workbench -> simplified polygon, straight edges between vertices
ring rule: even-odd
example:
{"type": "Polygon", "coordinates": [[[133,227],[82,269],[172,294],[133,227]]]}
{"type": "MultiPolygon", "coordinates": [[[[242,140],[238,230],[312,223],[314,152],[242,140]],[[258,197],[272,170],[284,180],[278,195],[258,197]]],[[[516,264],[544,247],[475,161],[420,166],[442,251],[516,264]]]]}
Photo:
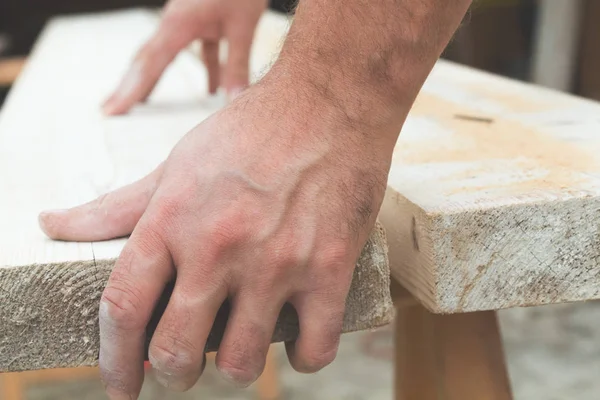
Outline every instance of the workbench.
{"type": "MultiPolygon", "coordinates": [[[[386,230],[392,276],[392,293],[397,306],[396,329],[396,399],[504,400],[512,398],[495,311],[505,308],[600,299],[600,232],[597,224],[600,207],[600,163],[596,155],[600,149],[600,106],[594,102],[445,62],[439,61],[425,84],[402,131],[396,148],[380,218],[386,230]]],[[[59,79],[75,96],[92,90],[100,101],[115,86],[135,52],[156,26],[156,15],[140,10],[53,20],[8,102],[9,106],[25,94],[29,75],[47,73],[49,79],[59,79]],[[84,63],[78,57],[95,57],[85,46],[104,51],[96,56],[103,67],[94,69],[94,75],[65,75],[60,68],[84,63]],[[49,67],[38,60],[56,60],[49,67]]],[[[206,78],[197,58],[188,51],[178,57],[149,99],[127,116],[105,120],[84,102],[74,110],[76,117],[70,123],[86,129],[116,124],[168,129],[161,116],[175,116],[191,127],[223,105],[222,99],[206,97],[206,78]]],[[[269,13],[261,20],[252,58],[253,79],[259,79],[279,50],[288,25],[286,17],[269,13]]],[[[126,182],[116,169],[90,177],[85,169],[69,174],[74,179],[63,184],[61,191],[74,184],[88,184],[90,197],[126,182]]],[[[127,146],[137,146],[134,140],[117,150],[116,143],[90,143],[90,146],[109,147],[120,157],[127,157],[127,146]]],[[[101,151],[81,155],[81,163],[103,163],[101,151]]],[[[183,132],[174,132],[170,142],[161,143],[166,154],[183,132]]],[[[140,174],[152,168],[145,159],[139,159],[140,174]]],[[[95,248],[97,257],[108,250],[100,243],[95,248]]],[[[67,139],[77,142],[84,139],[74,136],[67,139]]],[[[55,123],[49,115],[45,115],[48,124],[55,123]]],[[[16,112],[8,108],[2,116],[16,112]]],[[[152,141],[153,136],[135,139],[152,141]]]]}

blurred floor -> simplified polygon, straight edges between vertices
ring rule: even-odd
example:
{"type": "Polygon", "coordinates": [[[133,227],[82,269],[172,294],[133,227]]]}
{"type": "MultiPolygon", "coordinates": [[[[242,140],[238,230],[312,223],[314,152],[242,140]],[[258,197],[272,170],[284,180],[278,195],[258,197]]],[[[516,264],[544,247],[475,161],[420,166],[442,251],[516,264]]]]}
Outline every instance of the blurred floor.
{"type": "MultiPolygon", "coordinates": [[[[390,329],[386,328],[374,335],[362,333],[344,335],[336,361],[328,368],[314,375],[302,375],[297,373],[289,366],[283,345],[274,345],[276,362],[279,368],[278,377],[283,400],[330,400],[334,399],[347,400],[390,400],[392,395],[391,385],[393,370],[392,359],[392,334],[390,329]],[[372,356],[363,350],[368,339],[371,350],[377,356],[372,356]]],[[[162,389],[149,374],[145,382],[140,400],[190,400],[195,399],[252,400],[256,399],[254,386],[245,390],[235,389],[220,378],[214,367],[214,363],[209,360],[205,373],[195,387],[189,392],[182,394],[174,394],[162,389]]],[[[24,400],[105,400],[101,384],[95,381],[81,381],[68,383],[51,383],[29,387],[24,400]]]]}
{"type": "MultiPolygon", "coordinates": [[[[504,310],[500,315],[509,369],[516,400],[597,400],[600,394],[600,302],[591,302],[522,309],[504,310]]],[[[391,400],[393,396],[392,332],[389,327],[379,331],[375,334],[359,333],[344,335],[336,361],[326,369],[314,375],[302,375],[295,372],[289,367],[283,346],[275,345],[279,382],[284,400],[391,400]]],[[[186,394],[171,394],[165,391],[149,376],[144,386],[141,400],[200,399],[246,400],[255,399],[255,387],[245,390],[233,389],[218,377],[213,364],[209,363],[206,372],[196,387],[186,394]]],[[[24,400],[105,400],[100,383],[95,381],[45,384],[29,387],[24,400]]]]}

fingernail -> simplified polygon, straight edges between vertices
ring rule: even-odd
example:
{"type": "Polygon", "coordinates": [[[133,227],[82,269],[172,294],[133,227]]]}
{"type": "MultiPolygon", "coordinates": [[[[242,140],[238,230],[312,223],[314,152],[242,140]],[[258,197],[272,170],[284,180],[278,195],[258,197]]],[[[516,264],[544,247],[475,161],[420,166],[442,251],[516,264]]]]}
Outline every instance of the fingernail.
{"type": "Polygon", "coordinates": [[[245,388],[251,385],[258,377],[258,375],[255,380],[254,378],[248,382],[244,382],[237,379],[231,374],[227,371],[217,367],[217,369],[225,381],[234,386],[238,388],[245,388]]]}
{"type": "Polygon", "coordinates": [[[104,103],[102,106],[102,112],[106,115],[112,115],[114,112],[114,104],[111,98],[104,102],[104,103]]]}
{"type": "Polygon", "coordinates": [[[190,386],[186,383],[187,379],[173,374],[160,369],[155,366],[157,365],[150,362],[152,366],[152,372],[157,382],[164,387],[176,391],[181,392],[187,390],[190,386]]]}
{"type": "Polygon", "coordinates": [[[159,362],[149,353],[149,362],[151,366],[153,375],[158,383],[164,387],[169,388],[173,383],[173,374],[164,371],[161,367],[159,362]]]}
{"type": "Polygon", "coordinates": [[[69,210],[63,209],[58,209],[56,210],[47,210],[40,213],[38,217],[38,223],[40,227],[45,234],[50,236],[50,229],[52,226],[52,219],[57,216],[64,215],[69,210]]]}
{"type": "Polygon", "coordinates": [[[45,210],[40,213],[41,216],[56,215],[60,215],[64,214],[69,210],[67,209],[52,209],[50,210],[45,210]]]}
{"type": "Polygon", "coordinates": [[[237,87],[233,88],[228,91],[228,99],[230,102],[234,100],[244,91],[244,87],[237,87]]]}
{"type": "Polygon", "coordinates": [[[134,90],[138,86],[141,79],[141,65],[138,61],[131,66],[129,70],[124,77],[120,85],[118,92],[119,97],[123,98],[129,96],[134,90]]]}
{"type": "Polygon", "coordinates": [[[105,388],[106,393],[110,400],[133,400],[133,397],[118,389],[109,386],[105,388]]]}
{"type": "Polygon", "coordinates": [[[141,78],[141,73],[142,69],[141,64],[138,62],[133,64],[122,79],[114,94],[103,104],[102,109],[103,113],[107,115],[111,115],[115,114],[118,108],[118,103],[124,99],[132,95],[136,88],[140,84],[141,78]]]}
{"type": "Polygon", "coordinates": [[[159,384],[166,388],[170,387],[172,383],[172,376],[157,369],[153,367],[152,369],[154,377],[159,384]]]}

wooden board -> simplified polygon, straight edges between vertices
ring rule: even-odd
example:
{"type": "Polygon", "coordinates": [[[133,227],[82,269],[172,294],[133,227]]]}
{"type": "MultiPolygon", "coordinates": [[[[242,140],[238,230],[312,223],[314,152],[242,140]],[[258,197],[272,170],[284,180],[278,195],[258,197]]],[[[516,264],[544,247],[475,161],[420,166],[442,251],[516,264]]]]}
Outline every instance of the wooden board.
{"type": "MultiPolygon", "coordinates": [[[[206,73],[196,57],[188,52],[181,54],[162,79],[148,103],[140,106],[127,116],[107,118],[101,114],[100,105],[122,76],[134,54],[156,26],[157,16],[145,11],[129,11],[119,13],[56,19],[48,26],[8,98],[0,117],[0,305],[0,372],[55,367],[95,365],[98,353],[97,309],[100,296],[115,260],[126,240],[86,243],[50,241],[38,228],[37,215],[42,209],[68,207],[90,200],[107,191],[133,181],[145,175],[166,157],[172,147],[184,133],[224,104],[224,96],[207,98],[206,73]]],[[[389,289],[389,272],[384,232],[379,227],[374,230],[359,260],[348,299],[344,330],[351,331],[390,323],[393,313],[389,289]]],[[[260,22],[251,65],[256,75],[265,70],[277,52],[288,23],[284,17],[268,13],[260,22]]],[[[297,320],[292,308],[284,308],[273,341],[294,339],[297,334],[297,320]]],[[[225,305],[210,336],[207,350],[217,349],[228,311],[225,305]]]]}
{"type": "Polygon", "coordinates": [[[428,79],[413,108],[395,149],[388,190],[380,217],[387,231],[393,275],[431,310],[439,314],[585,300],[600,298],[600,138],[600,105],[594,102],[440,61],[428,79]]]}

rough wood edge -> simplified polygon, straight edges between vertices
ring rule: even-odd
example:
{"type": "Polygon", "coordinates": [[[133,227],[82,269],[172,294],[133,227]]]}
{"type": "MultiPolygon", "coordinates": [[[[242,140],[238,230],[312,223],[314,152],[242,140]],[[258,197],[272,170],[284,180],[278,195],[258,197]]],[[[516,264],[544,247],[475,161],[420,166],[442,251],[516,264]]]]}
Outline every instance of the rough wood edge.
{"type": "MultiPolygon", "coordinates": [[[[79,262],[0,268],[0,372],[97,365],[99,342],[97,318],[99,301],[115,260],[87,260],[79,262]]],[[[378,223],[364,248],[356,266],[350,291],[347,300],[343,331],[350,332],[374,328],[390,323],[394,316],[394,310],[390,294],[390,279],[385,232],[378,223]]],[[[298,336],[297,316],[292,306],[286,305],[280,315],[272,341],[277,342],[293,340],[298,336]]],[[[225,303],[217,317],[206,346],[206,352],[218,349],[227,318],[228,307],[225,303]]],[[[166,290],[148,330],[150,338],[168,298],[169,290],[166,290]]]]}
{"type": "Polygon", "coordinates": [[[518,203],[477,209],[473,207],[462,211],[445,214],[439,211],[426,211],[389,187],[380,215],[381,222],[388,231],[391,274],[429,310],[439,314],[449,314],[600,299],[600,226],[594,222],[600,214],[600,197],[586,196],[559,197],[541,194],[515,199],[518,203]],[[416,237],[418,248],[413,245],[416,237]]]}
{"type": "Polygon", "coordinates": [[[389,250],[389,258],[391,275],[397,281],[419,301],[427,307],[436,304],[436,295],[435,275],[433,269],[429,267],[434,265],[431,251],[433,247],[429,233],[429,220],[425,212],[393,189],[388,186],[379,216],[380,220],[386,231],[389,250]]]}

